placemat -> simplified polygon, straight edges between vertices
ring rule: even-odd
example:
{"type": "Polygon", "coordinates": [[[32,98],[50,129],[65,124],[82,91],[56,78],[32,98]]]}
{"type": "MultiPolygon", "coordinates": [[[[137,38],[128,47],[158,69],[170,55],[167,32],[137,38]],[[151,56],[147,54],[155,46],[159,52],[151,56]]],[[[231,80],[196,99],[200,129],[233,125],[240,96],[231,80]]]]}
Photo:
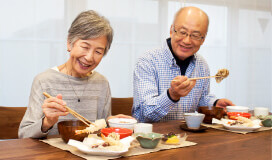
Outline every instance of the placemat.
{"type": "MultiPolygon", "coordinates": [[[[52,139],[39,140],[41,141],[55,147],[60,148],[60,149],[69,151],[73,154],[88,160],[102,160],[115,159],[120,157],[122,156],[111,157],[104,156],[100,156],[88,155],[83,153],[76,148],[65,143],[63,141],[61,138],[50,138],[52,139]]],[[[137,145],[132,148],[131,147],[127,153],[123,155],[123,157],[145,154],[153,152],[157,152],[157,151],[170,149],[174,148],[178,148],[192,146],[198,144],[193,142],[187,141],[183,141],[181,144],[177,145],[169,145],[161,144],[161,143],[154,149],[144,149],[137,145]]]]}
{"type": "Polygon", "coordinates": [[[256,130],[252,131],[234,131],[224,128],[224,126],[220,124],[208,124],[202,123],[201,125],[211,128],[225,131],[236,133],[244,134],[258,132],[269,130],[272,130],[272,127],[262,127],[256,130]]]}

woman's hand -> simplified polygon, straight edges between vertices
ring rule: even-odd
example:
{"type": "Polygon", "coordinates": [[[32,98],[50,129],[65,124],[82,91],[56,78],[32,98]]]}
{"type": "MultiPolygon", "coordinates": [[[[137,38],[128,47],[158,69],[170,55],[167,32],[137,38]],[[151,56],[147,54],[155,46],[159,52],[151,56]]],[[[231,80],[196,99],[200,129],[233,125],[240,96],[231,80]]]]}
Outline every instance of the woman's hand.
{"type": "Polygon", "coordinates": [[[42,128],[42,132],[47,132],[49,128],[51,128],[58,120],[59,116],[65,116],[69,114],[69,113],[65,107],[63,107],[67,104],[62,100],[62,96],[63,95],[59,94],[55,97],[53,97],[45,99],[43,104],[42,106],[43,112],[45,116],[45,117],[43,120],[42,128]]]}
{"type": "Polygon", "coordinates": [[[109,116],[106,121],[108,122],[109,119],[116,118],[123,118],[134,119],[136,119],[131,116],[126,115],[122,114],[120,114],[113,116],[109,116]]]}

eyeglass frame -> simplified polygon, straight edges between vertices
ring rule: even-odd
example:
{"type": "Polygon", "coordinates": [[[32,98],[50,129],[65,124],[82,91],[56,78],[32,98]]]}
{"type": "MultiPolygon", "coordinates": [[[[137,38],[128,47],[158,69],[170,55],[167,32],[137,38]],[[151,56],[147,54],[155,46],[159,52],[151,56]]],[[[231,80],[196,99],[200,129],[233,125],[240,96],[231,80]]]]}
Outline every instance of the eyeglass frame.
{"type": "Polygon", "coordinates": [[[175,32],[178,37],[185,38],[188,36],[189,36],[191,40],[195,40],[199,41],[204,39],[205,37],[206,36],[202,36],[200,32],[200,36],[199,39],[196,39],[192,38],[192,32],[190,35],[187,31],[186,33],[187,34],[183,36],[178,34],[180,34],[180,31],[179,33],[176,29],[175,31],[175,27],[173,24],[172,28],[173,26],[173,31],[175,32]]]}

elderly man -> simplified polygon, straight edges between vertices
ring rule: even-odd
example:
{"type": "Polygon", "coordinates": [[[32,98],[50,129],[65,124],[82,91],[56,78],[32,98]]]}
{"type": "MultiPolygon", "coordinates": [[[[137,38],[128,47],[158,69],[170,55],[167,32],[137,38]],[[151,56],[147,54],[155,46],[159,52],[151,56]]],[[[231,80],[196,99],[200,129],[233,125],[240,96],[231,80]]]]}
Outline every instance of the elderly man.
{"type": "Polygon", "coordinates": [[[229,105],[233,105],[231,101],[226,99],[218,99],[214,96],[209,94],[210,83],[210,79],[203,79],[194,81],[187,78],[211,76],[208,65],[202,56],[196,52],[204,42],[208,30],[209,20],[207,14],[198,8],[194,7],[186,7],[180,9],[176,14],[170,30],[170,37],[161,48],[150,51],[140,57],[136,65],[134,72],[134,103],[132,112],[134,117],[141,122],[150,122],[174,120],[183,118],[183,113],[196,111],[198,106],[210,106],[225,107],[229,105]]]}

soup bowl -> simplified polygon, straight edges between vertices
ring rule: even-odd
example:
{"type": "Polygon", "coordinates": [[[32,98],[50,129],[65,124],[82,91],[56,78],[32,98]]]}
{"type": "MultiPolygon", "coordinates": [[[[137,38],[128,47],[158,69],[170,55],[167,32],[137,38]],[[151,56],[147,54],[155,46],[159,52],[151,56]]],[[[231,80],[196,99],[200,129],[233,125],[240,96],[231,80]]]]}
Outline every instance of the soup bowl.
{"type": "Polygon", "coordinates": [[[200,106],[202,107],[198,107],[198,112],[201,113],[205,114],[205,116],[203,122],[208,124],[212,124],[212,119],[215,118],[220,120],[220,119],[224,117],[225,114],[226,116],[226,114],[223,108],[216,107],[200,106]]]}
{"type": "Polygon", "coordinates": [[[86,128],[88,126],[82,122],[78,120],[65,120],[67,121],[62,121],[57,123],[59,133],[63,141],[66,143],[70,140],[68,139],[75,139],[73,140],[83,141],[85,137],[89,136],[88,135],[87,133],[79,134],[76,135],[75,132],[77,130],[82,130],[86,128]]]}

